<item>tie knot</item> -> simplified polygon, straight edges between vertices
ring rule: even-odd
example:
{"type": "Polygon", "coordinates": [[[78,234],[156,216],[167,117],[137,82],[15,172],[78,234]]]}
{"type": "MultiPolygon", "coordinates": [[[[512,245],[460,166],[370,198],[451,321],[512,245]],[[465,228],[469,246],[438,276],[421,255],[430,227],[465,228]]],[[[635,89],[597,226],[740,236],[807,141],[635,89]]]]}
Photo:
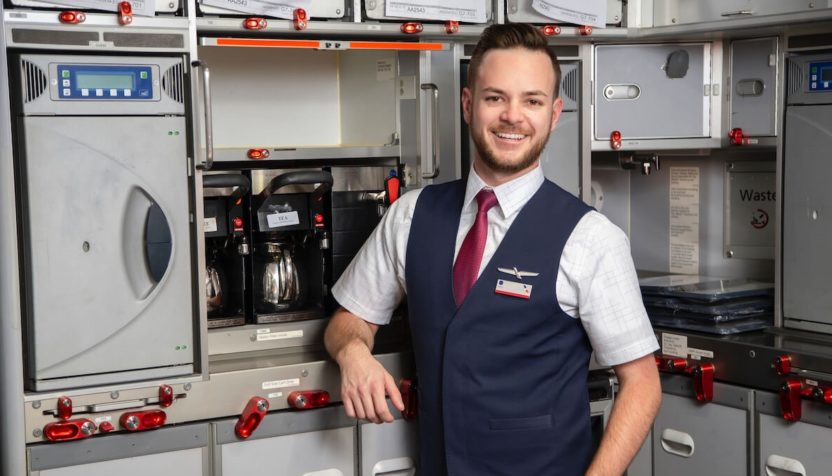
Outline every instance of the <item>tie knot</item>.
{"type": "Polygon", "coordinates": [[[478,213],[486,213],[493,207],[497,204],[497,198],[493,190],[481,189],[476,196],[478,207],[478,213]]]}

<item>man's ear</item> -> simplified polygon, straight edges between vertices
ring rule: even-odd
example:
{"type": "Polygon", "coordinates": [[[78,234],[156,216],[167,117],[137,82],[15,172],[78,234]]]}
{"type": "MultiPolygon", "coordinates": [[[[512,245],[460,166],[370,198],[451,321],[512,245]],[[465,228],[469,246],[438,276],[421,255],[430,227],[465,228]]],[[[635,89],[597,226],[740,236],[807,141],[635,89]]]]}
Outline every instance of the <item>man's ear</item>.
{"type": "Polygon", "coordinates": [[[470,125],[471,121],[471,114],[472,108],[473,94],[469,87],[464,87],[462,91],[461,99],[461,103],[463,114],[464,119],[466,123],[470,125]]]}
{"type": "Polygon", "coordinates": [[[550,131],[551,132],[555,130],[558,121],[562,111],[563,107],[563,101],[561,97],[559,97],[553,102],[552,121],[550,131]]]}

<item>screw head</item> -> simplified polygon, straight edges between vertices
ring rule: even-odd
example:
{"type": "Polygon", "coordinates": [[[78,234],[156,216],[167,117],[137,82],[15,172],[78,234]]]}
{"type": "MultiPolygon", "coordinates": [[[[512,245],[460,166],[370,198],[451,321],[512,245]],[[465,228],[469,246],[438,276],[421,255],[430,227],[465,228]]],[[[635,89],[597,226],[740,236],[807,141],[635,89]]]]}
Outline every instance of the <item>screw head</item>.
{"type": "Polygon", "coordinates": [[[114,400],[119,398],[119,393],[118,391],[114,391],[110,393],[110,398],[114,400]]]}
{"type": "Polygon", "coordinates": [[[186,383],[183,388],[184,388],[185,391],[190,391],[192,387],[193,386],[189,383],[186,383]]]}
{"type": "Polygon", "coordinates": [[[309,374],[308,370],[304,369],[303,371],[302,369],[301,376],[303,377],[307,377],[309,374]]]}
{"type": "Polygon", "coordinates": [[[305,396],[301,395],[298,395],[295,400],[295,404],[296,408],[304,408],[306,405],[306,400],[305,396]]]}
{"type": "Polygon", "coordinates": [[[42,436],[42,430],[38,428],[35,428],[32,433],[34,437],[39,438],[42,436]]]}
{"type": "Polygon", "coordinates": [[[264,400],[260,400],[259,402],[258,400],[257,407],[258,411],[264,412],[268,410],[267,402],[264,400]]]}
{"type": "Polygon", "coordinates": [[[32,401],[32,406],[34,409],[38,409],[41,408],[41,404],[42,405],[40,401],[34,401],[33,403],[32,401]]]}
{"type": "Polygon", "coordinates": [[[137,428],[139,423],[138,418],[139,417],[133,416],[128,417],[125,422],[125,427],[130,430],[133,430],[137,428]]]}
{"type": "Polygon", "coordinates": [[[85,436],[89,436],[93,433],[95,429],[95,425],[91,422],[85,422],[81,427],[81,433],[85,435],[85,436]]]}
{"type": "Polygon", "coordinates": [[[755,358],[756,356],[756,352],[754,350],[750,350],[749,353],[749,357],[751,358],[755,358]]]}

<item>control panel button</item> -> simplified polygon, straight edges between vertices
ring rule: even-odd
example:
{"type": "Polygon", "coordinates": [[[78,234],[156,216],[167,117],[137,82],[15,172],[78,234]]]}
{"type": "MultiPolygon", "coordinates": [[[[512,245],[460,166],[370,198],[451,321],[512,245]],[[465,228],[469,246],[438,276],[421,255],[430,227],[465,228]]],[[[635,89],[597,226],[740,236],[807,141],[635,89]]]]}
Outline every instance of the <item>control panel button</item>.
{"type": "Polygon", "coordinates": [[[70,71],[68,70],[62,70],[61,73],[62,78],[69,78],[70,76],[70,71]]]}
{"type": "Polygon", "coordinates": [[[829,84],[831,84],[827,81],[824,81],[823,83],[823,87],[825,88],[829,88],[829,84]]]}
{"type": "Polygon", "coordinates": [[[85,97],[88,97],[90,92],[89,89],[82,89],[81,91],[81,95],[85,97]]]}
{"type": "Polygon", "coordinates": [[[71,90],[68,88],[64,88],[63,90],[63,94],[64,96],[68,96],[71,95],[71,90]]]}
{"type": "Polygon", "coordinates": [[[70,85],[70,80],[68,79],[63,79],[62,82],[62,86],[67,87],[71,86],[70,85]]]}
{"type": "Polygon", "coordinates": [[[148,72],[146,71],[141,71],[140,74],[140,79],[147,79],[148,77],[148,72]]]}
{"type": "Polygon", "coordinates": [[[132,93],[133,92],[129,89],[124,89],[123,91],[123,95],[126,97],[130,97],[132,93]]]}
{"type": "Polygon", "coordinates": [[[817,84],[816,82],[812,82],[811,85],[811,89],[815,89],[817,88],[817,84]]]}
{"type": "Polygon", "coordinates": [[[96,89],[95,94],[96,92],[96,96],[101,97],[103,97],[104,94],[103,89],[96,89]]]}
{"type": "Polygon", "coordinates": [[[811,78],[812,81],[816,81],[817,79],[817,75],[812,73],[811,78]]]}
{"type": "Polygon", "coordinates": [[[150,91],[146,89],[144,89],[139,91],[139,95],[142,97],[149,97],[150,95],[150,91]]]}
{"type": "Polygon", "coordinates": [[[118,92],[117,89],[110,89],[109,94],[111,97],[115,97],[118,96],[118,92]]]}

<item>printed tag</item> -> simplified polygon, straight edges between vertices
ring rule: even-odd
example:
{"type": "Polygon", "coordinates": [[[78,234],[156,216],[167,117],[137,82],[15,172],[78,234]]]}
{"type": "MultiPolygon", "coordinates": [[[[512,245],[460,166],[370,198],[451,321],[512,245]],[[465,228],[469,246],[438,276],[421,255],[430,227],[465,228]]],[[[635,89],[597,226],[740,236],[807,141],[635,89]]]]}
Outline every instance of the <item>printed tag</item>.
{"type": "MultiPolygon", "coordinates": [[[[114,0],[64,0],[59,3],[72,7],[92,8],[107,11],[117,12],[119,2],[114,0]]],[[[150,16],[155,16],[156,7],[155,1],[145,0],[130,0],[132,11],[135,15],[150,16]]]]}
{"type": "Polygon", "coordinates": [[[269,399],[279,398],[283,396],[283,392],[278,392],[274,393],[269,393],[267,396],[268,400],[269,399]]]}
{"type": "Polygon", "coordinates": [[[687,358],[688,354],[687,340],[687,336],[677,335],[665,333],[662,333],[662,355],[687,358]]]}
{"type": "Polygon", "coordinates": [[[260,334],[256,336],[256,341],[266,341],[287,339],[303,337],[303,330],[299,330],[295,331],[290,331],[270,333],[260,334]]]}
{"type": "Polygon", "coordinates": [[[274,228],[295,225],[299,224],[299,217],[297,211],[291,211],[293,212],[280,213],[276,213],[267,215],[267,221],[269,228],[274,228]]]}
{"type": "Polygon", "coordinates": [[[211,217],[207,218],[204,218],[204,232],[216,232],[218,229],[217,225],[217,221],[215,217],[211,217]]]}
{"type": "Polygon", "coordinates": [[[293,379],[288,379],[273,381],[262,382],[262,389],[265,390],[282,388],[291,387],[295,387],[300,385],[300,378],[295,378],[293,379]]]}
{"type": "Polygon", "coordinates": [[[530,299],[530,295],[532,290],[532,285],[514,282],[501,279],[497,283],[495,293],[505,295],[526,299],[530,299]]]}
{"type": "Polygon", "coordinates": [[[94,422],[98,425],[99,425],[104,422],[110,422],[112,421],[112,417],[108,415],[109,416],[96,417],[94,420],[94,422]]]}
{"type": "Polygon", "coordinates": [[[714,355],[712,351],[704,350],[702,349],[688,348],[688,352],[692,360],[701,360],[702,357],[713,359],[714,355]]]}
{"type": "Polygon", "coordinates": [[[300,8],[305,9],[308,13],[312,5],[312,0],[200,0],[201,4],[213,6],[255,15],[264,15],[291,20],[295,9],[300,8]]]}

